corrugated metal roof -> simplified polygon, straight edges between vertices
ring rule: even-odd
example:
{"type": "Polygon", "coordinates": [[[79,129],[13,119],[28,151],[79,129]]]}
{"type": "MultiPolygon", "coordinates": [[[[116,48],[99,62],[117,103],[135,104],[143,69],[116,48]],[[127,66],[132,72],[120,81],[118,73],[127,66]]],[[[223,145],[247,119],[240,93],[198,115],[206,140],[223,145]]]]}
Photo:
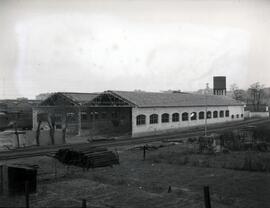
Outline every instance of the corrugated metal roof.
{"type": "Polygon", "coordinates": [[[59,92],[70,99],[76,103],[81,104],[83,104],[90,101],[95,98],[95,97],[99,95],[98,93],[85,93],[69,92],[59,92]]]}
{"type": "MultiPolygon", "coordinates": [[[[146,92],[123,91],[122,91],[106,91],[109,93],[113,94],[122,98],[139,107],[170,107],[193,106],[205,106],[206,101],[205,96],[200,94],[182,93],[168,93],[146,92]]],[[[233,99],[225,96],[211,95],[207,95],[207,105],[210,106],[234,106],[232,105],[239,106],[244,105],[244,104],[233,99]]]]}

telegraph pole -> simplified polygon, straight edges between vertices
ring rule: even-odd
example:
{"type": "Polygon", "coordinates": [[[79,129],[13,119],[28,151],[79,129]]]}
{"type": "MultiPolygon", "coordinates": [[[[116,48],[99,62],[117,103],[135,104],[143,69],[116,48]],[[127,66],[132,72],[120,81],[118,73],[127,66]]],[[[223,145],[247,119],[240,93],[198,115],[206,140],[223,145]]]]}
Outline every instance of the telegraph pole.
{"type": "Polygon", "coordinates": [[[207,92],[206,92],[208,88],[208,83],[206,83],[206,88],[204,93],[205,95],[205,127],[204,132],[205,130],[205,136],[207,136],[207,92]]]}

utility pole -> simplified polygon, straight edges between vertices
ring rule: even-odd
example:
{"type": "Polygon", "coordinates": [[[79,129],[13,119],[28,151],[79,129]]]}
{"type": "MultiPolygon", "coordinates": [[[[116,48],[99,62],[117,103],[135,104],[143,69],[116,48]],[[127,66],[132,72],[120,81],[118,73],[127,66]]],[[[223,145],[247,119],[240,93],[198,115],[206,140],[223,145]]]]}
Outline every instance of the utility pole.
{"type": "Polygon", "coordinates": [[[207,92],[206,92],[208,88],[208,85],[210,84],[206,83],[206,88],[204,93],[205,95],[205,130],[204,128],[205,132],[205,136],[207,136],[207,92]]]}
{"type": "Polygon", "coordinates": [[[81,110],[79,106],[78,108],[78,112],[77,110],[78,114],[78,136],[81,136],[81,127],[82,129],[81,122],[81,110]]]}

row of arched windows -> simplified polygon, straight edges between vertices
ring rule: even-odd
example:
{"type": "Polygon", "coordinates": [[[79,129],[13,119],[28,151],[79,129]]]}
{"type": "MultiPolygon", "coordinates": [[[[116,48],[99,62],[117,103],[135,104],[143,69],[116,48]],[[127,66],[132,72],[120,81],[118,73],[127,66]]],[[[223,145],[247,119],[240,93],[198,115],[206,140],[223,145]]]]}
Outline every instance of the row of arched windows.
{"type": "MultiPolygon", "coordinates": [[[[198,113],[196,112],[189,113],[187,112],[183,112],[181,115],[182,121],[195,120],[199,119],[200,120],[205,119],[205,113],[206,112],[202,111],[198,113]]],[[[221,118],[225,117],[229,117],[230,113],[229,110],[224,111],[222,110],[220,111],[216,111],[210,112],[212,111],[207,111],[207,119],[216,118],[220,117],[221,118]]],[[[146,124],[146,116],[142,114],[141,114],[136,117],[136,124],[138,125],[142,125],[146,124]]],[[[149,123],[152,124],[157,124],[159,115],[157,114],[151,114],[149,118],[149,123]]],[[[170,114],[166,113],[163,113],[161,116],[161,121],[162,123],[166,123],[170,122],[170,114]]],[[[172,122],[179,122],[180,120],[180,114],[178,113],[173,113],[172,116],[172,122]]]]}

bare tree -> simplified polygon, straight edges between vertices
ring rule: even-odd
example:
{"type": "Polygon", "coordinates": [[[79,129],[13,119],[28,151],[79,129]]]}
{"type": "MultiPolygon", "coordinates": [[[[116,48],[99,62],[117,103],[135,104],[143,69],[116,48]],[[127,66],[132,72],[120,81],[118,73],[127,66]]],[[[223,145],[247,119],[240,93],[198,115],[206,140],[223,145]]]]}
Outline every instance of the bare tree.
{"type": "Polygon", "coordinates": [[[250,86],[248,90],[248,95],[249,95],[248,99],[250,100],[253,105],[255,110],[259,110],[259,104],[260,106],[262,99],[263,101],[264,94],[264,90],[263,92],[264,85],[259,83],[260,82],[257,82],[251,85],[250,86]]]}
{"type": "Polygon", "coordinates": [[[247,96],[246,93],[246,91],[241,89],[239,89],[239,88],[235,83],[230,86],[230,90],[232,93],[232,97],[237,100],[241,101],[245,101],[247,96]]]}
{"type": "Polygon", "coordinates": [[[233,83],[230,87],[230,91],[232,91],[232,92],[239,89],[239,88],[236,83],[233,83]]]}

